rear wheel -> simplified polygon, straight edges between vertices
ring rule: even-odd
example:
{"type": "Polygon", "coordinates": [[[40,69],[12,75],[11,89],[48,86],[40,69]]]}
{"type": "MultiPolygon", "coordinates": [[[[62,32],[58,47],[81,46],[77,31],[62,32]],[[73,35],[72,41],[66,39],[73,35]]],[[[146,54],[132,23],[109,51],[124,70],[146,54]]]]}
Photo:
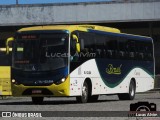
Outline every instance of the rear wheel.
{"type": "Polygon", "coordinates": [[[82,92],[82,96],[77,96],[76,98],[77,102],[82,103],[87,103],[88,101],[88,85],[86,81],[85,81],[83,85],[82,92]]]}
{"type": "Polygon", "coordinates": [[[32,102],[35,104],[42,104],[43,102],[44,97],[32,97],[32,102]]]}
{"type": "Polygon", "coordinates": [[[126,93],[118,94],[119,99],[122,100],[133,100],[135,97],[136,86],[133,80],[130,82],[129,91],[129,93],[126,93]]]}

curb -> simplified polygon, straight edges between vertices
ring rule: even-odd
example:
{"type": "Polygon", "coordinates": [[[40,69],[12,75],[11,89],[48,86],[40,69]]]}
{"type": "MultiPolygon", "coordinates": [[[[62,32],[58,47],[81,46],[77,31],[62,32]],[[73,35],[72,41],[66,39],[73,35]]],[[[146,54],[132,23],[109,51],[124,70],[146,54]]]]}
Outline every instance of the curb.
{"type": "Polygon", "coordinates": [[[153,89],[145,92],[135,93],[138,94],[143,94],[156,93],[160,93],[160,88],[155,88],[157,89],[153,89]]]}

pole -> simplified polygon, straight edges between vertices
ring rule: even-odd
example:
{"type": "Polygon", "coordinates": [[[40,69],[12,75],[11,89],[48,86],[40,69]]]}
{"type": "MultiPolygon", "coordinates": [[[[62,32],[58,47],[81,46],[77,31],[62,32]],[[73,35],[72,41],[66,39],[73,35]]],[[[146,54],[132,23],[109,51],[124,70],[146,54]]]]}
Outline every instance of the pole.
{"type": "Polygon", "coordinates": [[[153,35],[153,27],[152,22],[149,22],[149,36],[152,37],[153,35]]]}
{"type": "Polygon", "coordinates": [[[18,0],[16,0],[16,4],[18,5],[18,0]]]}

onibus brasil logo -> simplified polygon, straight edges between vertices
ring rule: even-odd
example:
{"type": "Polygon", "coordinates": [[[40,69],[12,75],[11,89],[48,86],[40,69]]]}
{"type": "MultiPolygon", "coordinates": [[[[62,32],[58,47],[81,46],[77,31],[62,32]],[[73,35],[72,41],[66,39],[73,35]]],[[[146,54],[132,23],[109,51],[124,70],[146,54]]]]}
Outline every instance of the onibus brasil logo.
{"type": "MultiPolygon", "coordinates": [[[[143,101],[139,102],[130,104],[130,108],[129,117],[143,118],[144,117],[159,117],[159,112],[156,111],[156,107],[157,108],[155,103],[150,103],[146,101],[143,101]]],[[[150,119],[152,120],[152,118],[150,119]]]]}

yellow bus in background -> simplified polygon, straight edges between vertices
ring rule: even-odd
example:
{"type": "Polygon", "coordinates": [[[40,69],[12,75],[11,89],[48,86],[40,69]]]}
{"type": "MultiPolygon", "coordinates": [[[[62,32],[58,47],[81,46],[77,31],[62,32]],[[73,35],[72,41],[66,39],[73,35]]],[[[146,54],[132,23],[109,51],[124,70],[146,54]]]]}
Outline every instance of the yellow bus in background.
{"type": "Polygon", "coordinates": [[[13,38],[8,38],[5,42],[5,44],[3,40],[0,44],[0,96],[7,96],[12,95],[11,88],[11,60],[12,48],[12,44],[13,38]]]}

